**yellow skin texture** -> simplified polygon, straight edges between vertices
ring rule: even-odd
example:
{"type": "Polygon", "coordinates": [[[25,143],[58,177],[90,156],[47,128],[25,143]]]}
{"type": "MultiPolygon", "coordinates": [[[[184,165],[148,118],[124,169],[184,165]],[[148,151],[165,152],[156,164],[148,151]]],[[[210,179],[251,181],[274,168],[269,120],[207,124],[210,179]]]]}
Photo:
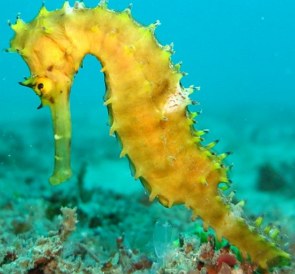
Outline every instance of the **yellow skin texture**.
{"type": "Polygon", "coordinates": [[[107,88],[105,105],[106,103],[112,120],[111,133],[116,133],[122,144],[122,156],[127,155],[135,169],[135,177],[140,179],[150,193],[150,200],[157,198],[165,206],[181,203],[192,209],[194,215],[201,217],[206,225],[214,228],[219,239],[224,237],[239,248],[243,254],[249,254],[254,262],[264,269],[289,263],[290,256],[247,224],[245,220],[233,212],[233,205],[224,198],[218,187],[219,182],[228,183],[227,170],[222,164],[223,155],[212,154],[209,148],[203,146],[200,142],[201,131],[196,131],[192,126],[193,120],[186,107],[191,103],[188,96],[192,90],[181,87],[180,82],[182,76],[177,65],[170,63],[171,52],[157,42],[154,36],[153,31],[156,25],[145,27],[133,20],[128,9],[122,12],[111,11],[103,4],[89,10],[78,2],[72,9],[66,1],[62,9],[50,12],[43,7],[36,18],[27,25],[19,19],[12,27],[15,33],[10,50],[18,52],[25,60],[31,71],[31,76],[21,84],[30,87],[41,97],[42,106],[50,106],[54,127],[55,149],[55,166],[50,181],[55,186],[71,177],[70,158],[70,149],[71,127],[69,107],[69,95],[74,75],[78,70],[85,55],[91,54],[97,57],[102,64],[107,88]]]}

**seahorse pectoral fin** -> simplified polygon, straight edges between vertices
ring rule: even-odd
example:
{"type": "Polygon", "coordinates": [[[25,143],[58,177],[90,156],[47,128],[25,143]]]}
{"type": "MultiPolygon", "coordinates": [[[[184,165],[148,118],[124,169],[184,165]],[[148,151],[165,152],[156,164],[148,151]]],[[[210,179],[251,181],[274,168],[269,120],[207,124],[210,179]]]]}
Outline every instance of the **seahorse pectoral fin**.
{"type": "Polygon", "coordinates": [[[72,175],[70,163],[70,157],[71,135],[71,125],[70,108],[69,103],[68,96],[60,96],[54,100],[45,103],[50,107],[51,111],[53,127],[54,135],[55,149],[54,164],[54,168],[53,173],[49,180],[52,185],[56,185],[61,183],[69,179],[72,175]]]}

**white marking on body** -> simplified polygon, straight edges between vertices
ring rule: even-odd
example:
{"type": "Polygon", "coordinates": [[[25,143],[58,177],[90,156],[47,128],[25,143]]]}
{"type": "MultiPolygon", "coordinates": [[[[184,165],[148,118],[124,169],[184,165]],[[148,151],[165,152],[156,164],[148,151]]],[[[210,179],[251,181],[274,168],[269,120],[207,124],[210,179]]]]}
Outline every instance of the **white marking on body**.
{"type": "Polygon", "coordinates": [[[190,101],[189,100],[188,95],[179,85],[177,89],[177,90],[174,94],[170,95],[164,107],[164,112],[166,113],[170,113],[175,111],[180,108],[187,105],[190,101]]]}

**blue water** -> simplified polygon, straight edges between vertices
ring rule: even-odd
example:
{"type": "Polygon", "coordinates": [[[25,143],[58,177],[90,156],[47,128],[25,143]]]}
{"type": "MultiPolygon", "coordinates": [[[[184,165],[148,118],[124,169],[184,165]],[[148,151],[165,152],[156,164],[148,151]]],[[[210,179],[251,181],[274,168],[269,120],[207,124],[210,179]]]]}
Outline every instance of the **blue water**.
{"type": "MultiPolygon", "coordinates": [[[[157,1],[145,1],[133,0],[132,13],[135,19],[145,25],[152,23],[159,19],[161,24],[156,31],[156,37],[162,45],[173,43],[175,52],[173,62],[183,62],[182,70],[189,74],[181,80],[184,86],[195,85],[201,87],[201,91],[194,94],[192,98],[202,104],[196,110],[202,109],[204,114],[199,123],[199,128],[210,128],[213,133],[207,140],[221,138],[234,145],[224,145],[225,151],[246,148],[238,145],[239,140],[243,140],[243,130],[247,132],[246,126],[250,125],[263,131],[273,128],[275,132],[283,121],[288,128],[288,143],[295,133],[294,121],[295,83],[294,79],[295,71],[295,1],[254,0],[248,1],[235,0],[221,1],[204,1],[192,0],[183,2],[167,0],[157,1]],[[224,125],[237,129],[236,137],[226,135],[229,133],[219,126],[219,121],[212,121],[211,117],[223,119],[224,125]],[[269,127],[264,129],[262,125],[269,127]]],[[[0,53],[0,79],[1,83],[0,108],[3,135],[7,130],[6,125],[13,128],[16,120],[20,133],[19,123],[26,125],[32,116],[44,120],[41,130],[48,135],[48,140],[44,141],[52,149],[49,109],[35,110],[40,103],[38,97],[30,90],[17,84],[30,72],[18,54],[8,54],[3,49],[0,53]]],[[[84,65],[75,79],[71,95],[71,102],[73,118],[74,145],[79,147],[80,137],[87,134],[95,136],[99,133],[103,138],[108,136],[107,113],[103,103],[104,84],[103,75],[99,73],[100,65],[95,58],[87,56],[84,65]],[[91,127],[86,133],[81,131],[81,117],[86,121],[90,119],[97,120],[97,127],[91,127]]],[[[8,19],[13,23],[18,13],[25,22],[32,20],[40,9],[42,1],[35,1],[28,4],[20,0],[14,0],[3,4],[0,16],[0,49],[9,48],[9,41],[14,34],[7,24],[8,19]]],[[[129,0],[114,1],[109,2],[109,7],[115,10],[121,10],[129,6],[129,0]]],[[[272,135],[260,137],[261,143],[274,142],[277,146],[286,140],[272,135]]],[[[64,1],[45,1],[48,10],[60,8],[64,1]]],[[[279,148],[275,151],[273,158],[286,154],[285,149],[279,148]]],[[[89,7],[95,6],[97,1],[88,0],[84,3],[89,7]]],[[[38,127],[33,130],[27,129],[38,137],[38,127]]],[[[295,157],[293,149],[286,151],[292,154],[288,159],[295,157]]]]}
{"type": "MultiPolygon", "coordinates": [[[[152,23],[159,19],[161,24],[156,31],[156,37],[162,45],[173,43],[175,52],[173,62],[183,62],[182,70],[189,74],[181,80],[184,86],[195,85],[201,87],[201,91],[194,94],[193,99],[201,103],[197,110],[203,109],[204,114],[199,123],[200,127],[210,128],[213,134],[209,139],[223,138],[229,142],[233,140],[235,144],[231,146],[224,145],[226,149],[232,150],[240,147],[236,144],[243,136],[243,130],[249,125],[259,128],[266,123],[260,119],[267,117],[268,129],[275,127],[279,129],[282,122],[286,123],[290,132],[288,142],[295,134],[294,121],[295,83],[294,79],[295,67],[295,1],[216,1],[186,1],[185,4],[179,1],[145,1],[133,0],[132,13],[135,19],[145,25],[152,23]],[[222,118],[225,124],[238,130],[237,136],[230,139],[223,127],[219,127],[219,122],[211,121],[211,117],[222,118]]],[[[46,120],[42,133],[46,131],[50,140],[50,122],[48,109],[36,110],[40,99],[30,90],[17,84],[30,72],[18,54],[8,54],[3,49],[0,53],[0,70],[1,92],[0,109],[2,124],[2,132],[6,131],[6,124],[13,128],[15,121],[26,124],[32,116],[46,120]]],[[[102,104],[104,89],[103,75],[99,73],[100,65],[95,58],[88,56],[75,80],[71,96],[73,118],[74,144],[79,144],[81,133],[81,118],[97,120],[97,127],[92,127],[87,134],[94,135],[98,133],[105,137],[108,136],[107,113],[102,104]]],[[[3,5],[0,20],[0,49],[9,48],[9,41],[14,34],[7,24],[7,20],[14,21],[18,13],[25,22],[32,20],[40,9],[42,1],[34,1],[29,5],[19,0],[14,0],[3,5]]],[[[121,10],[129,6],[129,0],[114,1],[109,2],[109,7],[115,10],[121,10]]],[[[49,10],[62,7],[63,1],[47,1],[46,6],[49,10]]],[[[280,148],[274,153],[274,157],[281,156],[286,152],[280,148]]],[[[84,3],[90,7],[96,6],[97,2],[88,0],[84,3]]],[[[261,137],[264,142],[272,141],[277,137],[261,137]]],[[[275,146],[285,141],[279,137],[275,141],[275,146]]],[[[288,152],[295,154],[291,148],[288,152]]],[[[53,145],[49,142],[48,147],[53,145]]]]}
{"type": "MultiPolygon", "coordinates": [[[[295,65],[295,3],[291,0],[280,1],[272,0],[257,1],[253,0],[247,1],[238,0],[220,1],[216,0],[212,1],[189,0],[184,2],[167,0],[157,1],[143,1],[133,0],[133,13],[135,19],[144,24],[148,24],[159,19],[162,23],[156,32],[159,41],[163,44],[169,44],[173,41],[176,52],[174,60],[178,62],[183,60],[183,70],[190,74],[182,80],[185,85],[195,84],[201,86],[202,90],[198,98],[203,104],[212,104],[217,103],[218,107],[223,108],[228,104],[261,104],[270,106],[275,110],[280,105],[293,105],[295,85],[294,77],[295,65]]],[[[15,83],[29,74],[25,65],[18,56],[0,52],[0,63],[1,97],[1,104],[9,105],[10,110],[16,112],[13,106],[18,101],[30,105],[34,99],[15,83]]],[[[43,1],[33,1],[28,4],[20,0],[12,0],[3,5],[0,17],[1,49],[7,48],[13,32],[6,25],[7,19],[13,22],[18,12],[25,21],[31,20],[37,13],[43,1]]],[[[111,8],[120,10],[128,6],[129,0],[113,1],[108,4],[111,8]]],[[[64,1],[44,1],[49,9],[55,9],[60,7],[64,1]]],[[[96,5],[97,1],[87,0],[86,5],[91,7],[96,5]]],[[[82,96],[92,97],[89,93],[82,96]]]]}

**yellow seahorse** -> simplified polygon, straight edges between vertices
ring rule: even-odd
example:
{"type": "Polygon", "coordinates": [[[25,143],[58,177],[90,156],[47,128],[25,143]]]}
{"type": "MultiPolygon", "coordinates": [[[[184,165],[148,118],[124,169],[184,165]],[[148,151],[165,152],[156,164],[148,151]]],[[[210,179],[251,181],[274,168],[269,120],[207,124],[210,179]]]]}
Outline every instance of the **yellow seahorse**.
{"type": "Polygon", "coordinates": [[[246,221],[233,210],[233,206],[224,196],[219,186],[221,182],[229,184],[227,169],[222,163],[227,154],[216,155],[210,151],[214,143],[204,146],[200,143],[204,131],[196,131],[193,125],[195,114],[188,112],[188,106],[191,102],[189,96],[194,87],[182,88],[180,81],[183,76],[178,65],[172,64],[170,47],[160,45],[153,34],[157,23],[145,27],[133,19],[129,8],[121,12],[116,12],[107,8],[106,1],[102,1],[96,8],[86,8],[82,2],[76,2],[72,8],[67,1],[60,10],[49,11],[43,6],[36,18],[29,23],[24,23],[20,18],[11,26],[15,33],[9,51],[19,53],[23,58],[31,70],[31,76],[20,84],[32,88],[41,100],[41,106],[50,106],[54,128],[55,150],[55,161],[54,172],[50,179],[51,184],[56,185],[71,177],[70,156],[71,126],[69,104],[69,95],[74,75],[76,74],[85,55],[92,54],[101,62],[106,84],[105,104],[108,108],[111,119],[111,133],[115,133],[122,145],[121,156],[127,156],[135,170],[135,177],[139,178],[150,194],[150,200],[157,198],[165,206],[170,207],[175,204],[184,204],[193,211],[194,215],[201,217],[206,225],[214,228],[218,237],[225,237],[245,254],[249,255],[262,269],[268,269],[274,266],[283,266],[289,263],[290,255],[281,249],[264,235],[260,235],[255,227],[248,225],[246,221]]]}

